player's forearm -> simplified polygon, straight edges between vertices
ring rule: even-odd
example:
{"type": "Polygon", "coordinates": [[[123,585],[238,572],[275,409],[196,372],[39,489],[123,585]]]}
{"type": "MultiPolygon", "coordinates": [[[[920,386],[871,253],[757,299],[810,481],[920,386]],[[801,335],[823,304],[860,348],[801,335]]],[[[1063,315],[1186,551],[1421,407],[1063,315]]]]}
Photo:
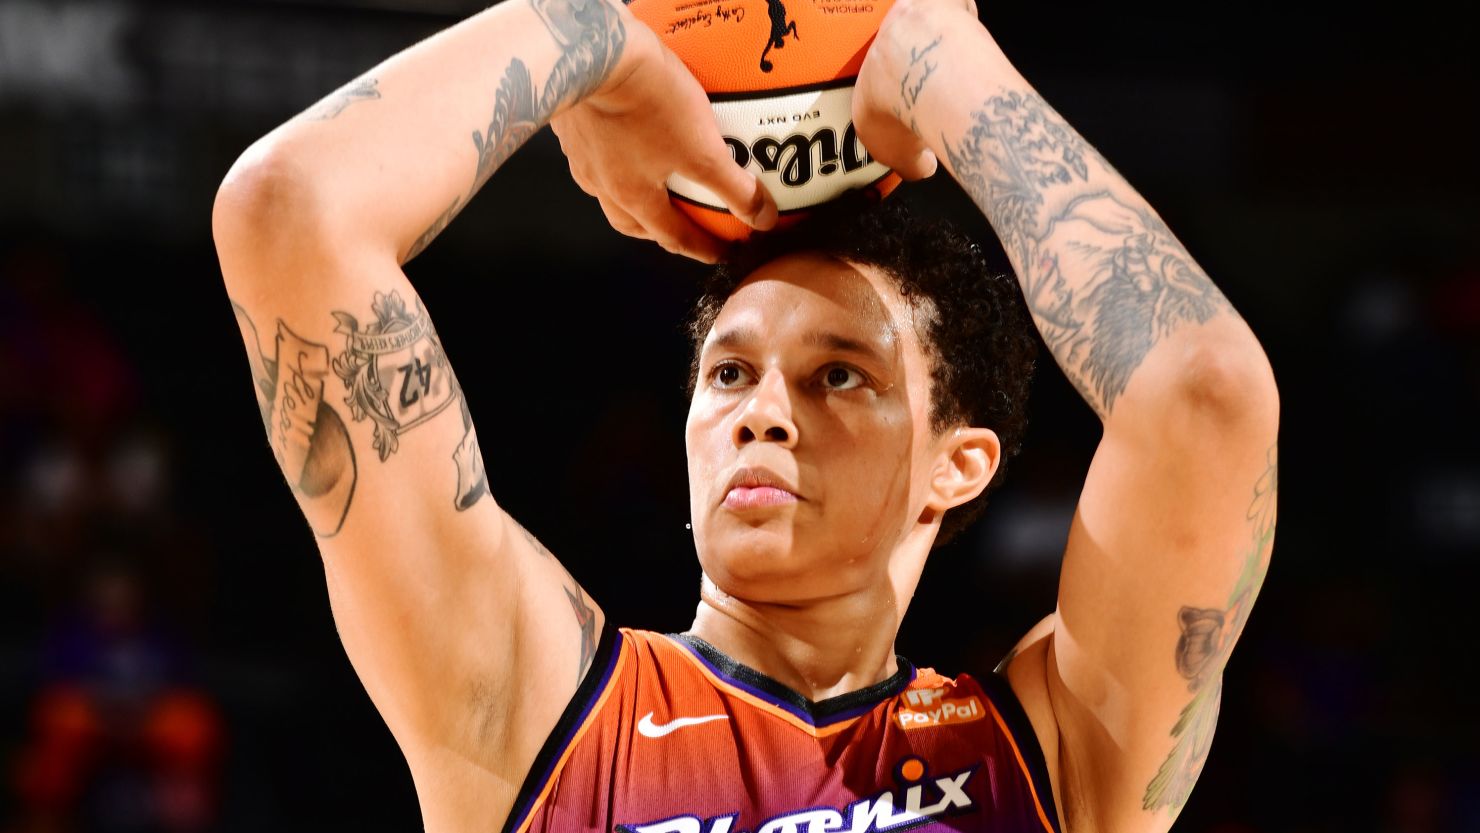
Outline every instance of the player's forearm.
{"type": "Polygon", "coordinates": [[[988,32],[965,10],[935,6],[906,15],[888,32],[900,83],[899,112],[966,190],[994,227],[1017,274],[1033,319],[1061,368],[1102,419],[1109,419],[1122,395],[1176,396],[1191,392],[1203,400],[1207,391],[1193,391],[1189,383],[1212,382],[1211,389],[1248,399],[1240,385],[1263,385],[1269,374],[1259,345],[1224,297],[1144,199],[1016,72],[988,32]]]}
{"type": "Polygon", "coordinates": [[[245,152],[223,184],[216,206],[218,231],[225,222],[281,221],[322,234],[335,234],[351,245],[385,248],[404,263],[438,234],[492,174],[527,139],[555,114],[603,83],[623,55],[632,18],[616,0],[509,0],[398,53],[273,131],[245,152]]]}

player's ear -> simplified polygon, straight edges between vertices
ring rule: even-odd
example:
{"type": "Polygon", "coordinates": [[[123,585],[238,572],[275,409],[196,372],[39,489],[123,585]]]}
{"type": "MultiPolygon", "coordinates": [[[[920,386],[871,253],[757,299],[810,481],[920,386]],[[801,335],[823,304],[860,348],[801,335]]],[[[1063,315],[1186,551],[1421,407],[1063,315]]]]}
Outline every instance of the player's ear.
{"type": "Polygon", "coordinates": [[[1001,443],[996,433],[990,429],[960,426],[946,431],[940,439],[939,453],[930,481],[930,493],[927,507],[936,512],[943,512],[968,502],[981,494],[991,480],[998,467],[1001,457],[1001,443]]]}

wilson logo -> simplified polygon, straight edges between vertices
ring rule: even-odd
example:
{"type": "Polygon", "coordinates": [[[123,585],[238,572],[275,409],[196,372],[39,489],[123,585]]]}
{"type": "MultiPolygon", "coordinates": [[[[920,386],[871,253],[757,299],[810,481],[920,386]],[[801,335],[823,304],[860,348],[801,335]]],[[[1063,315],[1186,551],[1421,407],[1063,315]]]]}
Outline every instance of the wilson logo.
{"type": "Polygon", "coordinates": [[[782,184],[791,187],[803,187],[818,174],[825,176],[856,171],[872,163],[873,159],[858,139],[854,125],[849,120],[841,139],[833,128],[825,127],[811,134],[793,133],[782,138],[762,137],[748,145],[740,139],[729,136],[724,137],[735,161],[742,168],[754,161],[766,173],[779,173],[782,184]]]}
{"type": "Polygon", "coordinates": [[[887,790],[839,808],[815,807],[771,818],[753,831],[744,831],[735,826],[740,813],[703,818],[691,815],[684,815],[638,824],[617,824],[615,833],[884,833],[918,827],[937,817],[960,814],[975,809],[976,803],[967,791],[967,786],[978,767],[973,766],[958,772],[931,779],[929,783],[916,783],[899,790],[887,790]]]}

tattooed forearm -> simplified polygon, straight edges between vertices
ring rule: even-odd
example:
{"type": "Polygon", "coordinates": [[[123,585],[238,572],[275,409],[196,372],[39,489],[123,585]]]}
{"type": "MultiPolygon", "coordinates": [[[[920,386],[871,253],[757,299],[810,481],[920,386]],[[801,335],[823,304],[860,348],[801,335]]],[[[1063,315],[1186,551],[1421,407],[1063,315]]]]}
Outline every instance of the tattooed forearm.
{"type": "Polygon", "coordinates": [[[526,65],[518,58],[512,59],[496,94],[492,119],[485,133],[474,132],[473,140],[478,152],[474,191],[478,189],[497,168],[565,103],[580,99],[604,81],[620,58],[626,39],[625,28],[617,12],[604,0],[533,0],[532,5],[562,50],[541,92],[537,92],[526,65]]]}
{"type": "Polygon", "coordinates": [[[504,161],[544,124],[527,66],[516,57],[505,72],[495,96],[495,105],[491,120],[485,132],[473,131],[472,140],[477,150],[477,160],[473,191],[477,191],[504,161]]]}
{"type": "Polygon", "coordinates": [[[378,89],[378,78],[361,78],[340,89],[315,106],[309,114],[310,119],[324,121],[336,118],[346,109],[357,102],[380,99],[381,95],[378,89]]]}
{"type": "Polygon", "coordinates": [[[1046,199],[1053,188],[1088,183],[1091,163],[1105,165],[1098,155],[1049,105],[1036,95],[1010,91],[988,99],[981,109],[972,113],[973,124],[957,142],[942,136],[950,166],[969,195],[987,215],[1014,260],[1026,262],[1031,243],[1041,236],[1046,199]]]}
{"type": "Polygon", "coordinates": [[[1056,317],[1043,335],[1067,371],[1080,377],[1094,393],[1102,414],[1107,414],[1137,368],[1160,341],[1184,323],[1203,323],[1231,307],[1159,218],[1144,206],[1129,205],[1106,191],[1076,198],[1051,220],[1042,248],[1060,250],[1050,258],[1040,258],[1041,272],[1030,268],[1025,274],[1032,309],[1043,309],[1056,317]],[[1076,288],[1060,271],[1069,266],[1076,288]],[[1050,279],[1031,286],[1029,277],[1050,279]]]}
{"type": "Polygon", "coordinates": [[[455,197],[453,201],[414,242],[402,262],[403,264],[413,259],[426,249],[430,244],[447,227],[458,212],[462,203],[462,196],[455,197]]]}
{"type": "Polygon", "coordinates": [[[1038,96],[1012,91],[990,98],[972,116],[971,126],[957,142],[943,136],[947,160],[959,181],[992,223],[1016,269],[1033,318],[1066,375],[1102,417],[1107,416],[1137,368],[1156,345],[1185,322],[1203,323],[1230,306],[1168,228],[1093,148],[1038,96]]]}
{"type": "Polygon", "coordinates": [[[1183,607],[1179,613],[1180,634],[1175,655],[1178,673],[1187,680],[1194,697],[1181,713],[1171,732],[1176,741],[1172,751],[1147,787],[1142,806],[1147,811],[1169,806],[1174,812],[1183,806],[1201,772],[1210,748],[1221,700],[1223,671],[1235,641],[1243,629],[1267,571],[1275,531],[1278,472],[1277,449],[1272,447],[1267,454],[1267,467],[1255,484],[1254,497],[1247,514],[1252,537],[1227,607],[1223,610],[1183,607]]]}
{"type": "Polygon", "coordinates": [[[320,537],[331,537],[341,529],[351,503],[357,480],[356,459],[347,429],[337,412],[324,401],[324,389],[330,361],[327,347],[301,339],[279,319],[272,357],[265,355],[255,326],[241,305],[231,302],[246,345],[261,414],[271,448],[313,531],[320,537]]]}
{"type": "Polygon", "coordinates": [[[604,0],[532,0],[532,5],[562,50],[541,92],[537,90],[527,67],[520,58],[512,58],[495,92],[494,109],[486,129],[471,132],[477,155],[473,184],[467,198],[459,198],[418,238],[406,260],[410,260],[438,236],[494,172],[565,103],[580,99],[602,83],[617,64],[626,42],[626,30],[616,10],[604,0]]]}
{"type": "Polygon", "coordinates": [[[579,100],[602,84],[619,61],[625,44],[626,32],[618,12],[603,0],[532,0],[533,5],[563,51],[546,82],[540,101],[540,111],[546,118],[565,103],[579,100]]]}

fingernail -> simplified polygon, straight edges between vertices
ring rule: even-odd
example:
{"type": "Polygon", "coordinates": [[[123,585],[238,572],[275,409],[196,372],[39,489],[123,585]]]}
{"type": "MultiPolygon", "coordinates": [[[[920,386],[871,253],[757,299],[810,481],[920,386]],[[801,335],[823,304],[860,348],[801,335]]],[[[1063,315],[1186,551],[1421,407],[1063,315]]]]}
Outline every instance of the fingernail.
{"type": "Polygon", "coordinates": [[[778,211],[774,204],[767,203],[755,217],[752,224],[755,228],[762,231],[771,229],[777,221],[778,217],[778,211]]]}
{"type": "Polygon", "coordinates": [[[749,219],[749,223],[753,228],[764,231],[770,229],[775,223],[777,219],[777,210],[773,201],[769,199],[764,185],[759,176],[753,172],[749,172],[754,184],[753,200],[762,202],[761,208],[749,219]]]}

